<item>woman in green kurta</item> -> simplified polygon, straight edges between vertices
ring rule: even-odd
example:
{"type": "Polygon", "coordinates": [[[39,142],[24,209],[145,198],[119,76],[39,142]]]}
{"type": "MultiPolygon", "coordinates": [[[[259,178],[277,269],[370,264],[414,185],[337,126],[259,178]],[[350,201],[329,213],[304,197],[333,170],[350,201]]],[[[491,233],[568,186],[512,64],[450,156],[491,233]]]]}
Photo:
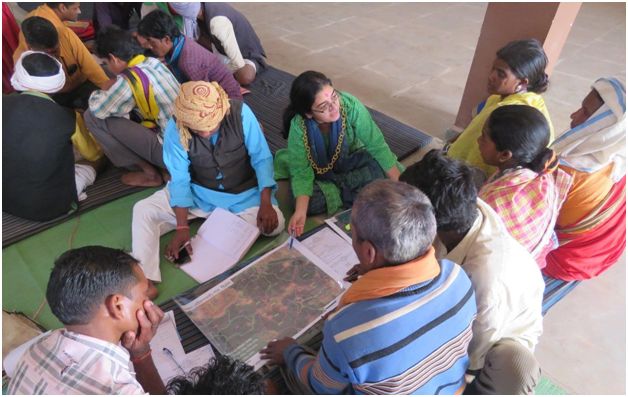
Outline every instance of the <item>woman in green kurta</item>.
{"type": "Polygon", "coordinates": [[[298,236],[302,233],[307,215],[314,215],[326,212],[331,215],[341,208],[349,208],[361,188],[373,180],[386,177],[398,180],[401,166],[385,141],[381,131],[364,105],[352,95],[335,90],[327,77],[320,72],[308,71],[298,76],[292,84],[290,95],[290,103],[284,114],[284,135],[288,135],[288,148],[278,151],[275,160],[276,178],[290,178],[293,195],[296,199],[295,212],[289,222],[289,232],[298,236]]]}

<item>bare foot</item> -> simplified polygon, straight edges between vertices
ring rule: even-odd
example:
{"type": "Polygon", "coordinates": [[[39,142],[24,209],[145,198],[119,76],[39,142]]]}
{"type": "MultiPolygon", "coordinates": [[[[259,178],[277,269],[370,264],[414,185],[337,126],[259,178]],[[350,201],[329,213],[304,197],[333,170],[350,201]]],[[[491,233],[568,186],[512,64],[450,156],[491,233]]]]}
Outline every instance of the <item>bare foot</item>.
{"type": "Polygon", "coordinates": [[[153,281],[152,280],[148,280],[148,283],[149,287],[147,292],[147,296],[149,300],[153,300],[156,299],[159,294],[159,292],[156,287],[153,281]]]}
{"type": "Polygon", "coordinates": [[[123,184],[131,186],[152,187],[159,186],[163,184],[163,179],[159,174],[153,175],[147,174],[143,172],[130,172],[122,175],[121,180],[123,184]]]}

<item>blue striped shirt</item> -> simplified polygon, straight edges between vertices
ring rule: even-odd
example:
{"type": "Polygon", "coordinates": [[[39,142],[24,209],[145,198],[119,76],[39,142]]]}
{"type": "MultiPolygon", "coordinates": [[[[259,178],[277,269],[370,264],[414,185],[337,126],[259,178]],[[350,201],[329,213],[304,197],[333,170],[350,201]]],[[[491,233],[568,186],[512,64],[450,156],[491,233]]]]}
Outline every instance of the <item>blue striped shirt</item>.
{"type": "Polygon", "coordinates": [[[436,277],[387,297],[357,302],[346,306],[329,317],[324,326],[322,347],[316,357],[309,355],[298,345],[293,345],[284,351],[285,363],[312,392],[320,394],[452,394],[464,385],[464,375],[468,365],[467,347],[472,336],[471,326],[476,314],[475,296],[470,280],[459,266],[448,260],[441,260],[441,273],[436,277]]]}

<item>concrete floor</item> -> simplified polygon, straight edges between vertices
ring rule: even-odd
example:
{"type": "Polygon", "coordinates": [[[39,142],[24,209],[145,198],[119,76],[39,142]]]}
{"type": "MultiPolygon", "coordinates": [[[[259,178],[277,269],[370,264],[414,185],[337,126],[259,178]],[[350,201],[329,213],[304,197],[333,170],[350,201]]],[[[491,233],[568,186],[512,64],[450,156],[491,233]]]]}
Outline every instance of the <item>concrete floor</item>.
{"type": "MultiPolygon", "coordinates": [[[[311,69],[326,73],[338,88],[351,92],[368,105],[436,137],[443,138],[456,116],[486,8],[484,3],[234,3],[235,7],[244,12],[258,32],[272,65],[295,74],[311,69]]],[[[625,258],[598,279],[583,283],[545,316],[545,332],[536,351],[545,375],[571,394],[624,394],[626,386],[626,277],[625,258]]],[[[626,3],[584,3],[575,22],[560,59],[551,77],[551,86],[545,97],[556,131],[561,132],[568,128],[570,112],[576,111],[596,77],[614,75],[625,81],[626,63],[626,3]]]]}

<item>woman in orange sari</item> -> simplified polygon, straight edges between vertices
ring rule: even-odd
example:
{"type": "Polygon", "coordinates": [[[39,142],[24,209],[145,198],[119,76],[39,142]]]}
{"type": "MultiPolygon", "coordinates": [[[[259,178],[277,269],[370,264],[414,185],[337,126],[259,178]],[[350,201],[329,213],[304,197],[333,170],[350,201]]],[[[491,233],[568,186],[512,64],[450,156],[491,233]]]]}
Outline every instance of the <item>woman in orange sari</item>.
{"type": "Polygon", "coordinates": [[[561,155],[560,168],[572,175],[574,182],[559,215],[556,226],[559,247],[549,253],[544,273],[553,278],[568,281],[589,279],[600,274],[617,261],[625,251],[626,233],[625,159],[625,143],[626,130],[625,121],[625,87],[615,78],[601,78],[594,83],[591,91],[585,98],[580,109],[571,115],[572,121],[570,130],[561,135],[552,146],[561,155]]]}

